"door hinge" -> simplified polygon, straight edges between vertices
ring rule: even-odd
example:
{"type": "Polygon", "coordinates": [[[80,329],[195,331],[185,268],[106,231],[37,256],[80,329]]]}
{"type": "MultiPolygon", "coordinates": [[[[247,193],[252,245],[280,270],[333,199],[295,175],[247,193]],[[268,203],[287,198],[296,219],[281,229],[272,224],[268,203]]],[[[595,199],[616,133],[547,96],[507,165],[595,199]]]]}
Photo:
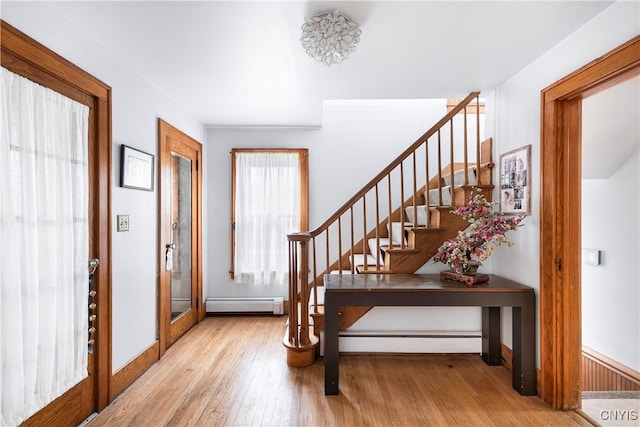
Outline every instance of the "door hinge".
{"type": "Polygon", "coordinates": [[[196,297],[196,309],[199,309],[199,297],[196,297]]]}
{"type": "Polygon", "coordinates": [[[198,172],[199,168],[199,159],[196,159],[195,166],[196,164],[196,169],[198,172]]]}

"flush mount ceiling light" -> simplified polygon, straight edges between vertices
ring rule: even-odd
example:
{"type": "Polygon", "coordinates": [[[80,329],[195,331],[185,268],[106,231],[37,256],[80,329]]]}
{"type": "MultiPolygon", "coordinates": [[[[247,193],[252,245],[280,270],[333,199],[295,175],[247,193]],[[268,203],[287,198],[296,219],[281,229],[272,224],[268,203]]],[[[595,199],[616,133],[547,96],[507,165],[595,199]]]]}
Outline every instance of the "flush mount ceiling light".
{"type": "Polygon", "coordinates": [[[350,19],[339,10],[331,12],[323,12],[309,18],[305,18],[305,22],[302,26],[302,34],[300,40],[308,55],[315,59],[316,61],[321,62],[328,66],[339,64],[344,60],[348,58],[351,53],[355,51],[361,32],[358,24],[350,19]]]}

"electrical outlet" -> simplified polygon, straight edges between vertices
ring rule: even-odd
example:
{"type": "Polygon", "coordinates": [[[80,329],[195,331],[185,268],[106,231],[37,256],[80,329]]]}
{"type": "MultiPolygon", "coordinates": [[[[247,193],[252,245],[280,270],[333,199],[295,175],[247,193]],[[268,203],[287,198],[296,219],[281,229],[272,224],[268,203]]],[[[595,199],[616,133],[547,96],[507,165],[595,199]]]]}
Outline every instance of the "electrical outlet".
{"type": "Polygon", "coordinates": [[[120,232],[125,231],[129,231],[129,215],[117,215],[117,231],[120,232]]]}

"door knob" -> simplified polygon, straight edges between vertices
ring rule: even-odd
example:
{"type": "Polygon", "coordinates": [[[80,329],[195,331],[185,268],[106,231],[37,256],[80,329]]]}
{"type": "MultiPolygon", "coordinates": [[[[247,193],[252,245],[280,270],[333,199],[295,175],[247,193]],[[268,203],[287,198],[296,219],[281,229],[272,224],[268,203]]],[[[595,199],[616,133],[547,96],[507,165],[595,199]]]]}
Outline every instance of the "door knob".
{"type": "Polygon", "coordinates": [[[92,258],[88,263],[90,270],[91,273],[95,273],[95,272],[99,265],[99,259],[97,258],[92,258]]]}

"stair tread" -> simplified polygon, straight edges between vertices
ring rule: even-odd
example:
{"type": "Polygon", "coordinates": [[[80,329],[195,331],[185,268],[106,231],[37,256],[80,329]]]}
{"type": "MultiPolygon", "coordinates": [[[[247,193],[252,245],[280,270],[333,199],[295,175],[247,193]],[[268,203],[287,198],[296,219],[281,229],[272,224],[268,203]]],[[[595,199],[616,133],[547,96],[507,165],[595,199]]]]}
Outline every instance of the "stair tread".
{"type": "Polygon", "coordinates": [[[358,268],[358,273],[361,274],[394,274],[393,271],[387,270],[374,269],[370,268],[366,270],[358,268]]]}
{"type": "Polygon", "coordinates": [[[420,250],[412,248],[404,247],[406,248],[396,247],[391,248],[385,247],[381,248],[383,250],[387,253],[416,253],[420,252],[420,250]]]}
{"type": "Polygon", "coordinates": [[[418,232],[439,232],[445,230],[445,228],[439,227],[413,227],[415,228],[411,228],[410,230],[415,233],[418,232]]]}

